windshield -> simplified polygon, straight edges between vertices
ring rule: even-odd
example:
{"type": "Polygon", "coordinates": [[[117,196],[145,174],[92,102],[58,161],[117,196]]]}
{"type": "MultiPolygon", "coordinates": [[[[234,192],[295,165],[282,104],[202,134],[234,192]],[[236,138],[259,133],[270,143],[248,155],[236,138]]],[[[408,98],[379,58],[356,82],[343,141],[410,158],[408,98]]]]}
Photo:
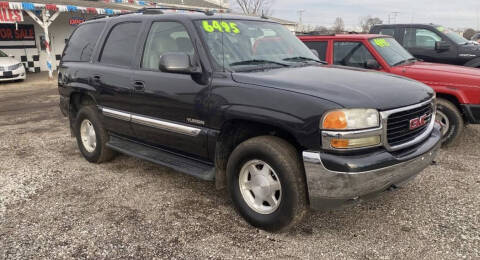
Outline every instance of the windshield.
{"type": "Polygon", "coordinates": [[[440,26],[436,29],[443,33],[450,39],[458,45],[467,44],[469,41],[460,35],[454,32],[448,30],[441,26],[440,26]]]}
{"type": "Polygon", "coordinates": [[[376,38],[369,40],[371,44],[376,50],[390,66],[395,66],[414,59],[414,57],[405,49],[393,38],[376,38]]]}
{"type": "Polygon", "coordinates": [[[0,52],[0,57],[8,57],[8,55],[1,51],[0,52]]]}
{"type": "Polygon", "coordinates": [[[241,20],[201,20],[196,22],[197,29],[202,33],[208,47],[208,49],[218,67],[235,71],[245,69],[245,66],[250,67],[258,68],[258,66],[272,68],[290,66],[297,63],[319,62],[318,58],[296,37],[282,25],[269,22],[241,20]]]}

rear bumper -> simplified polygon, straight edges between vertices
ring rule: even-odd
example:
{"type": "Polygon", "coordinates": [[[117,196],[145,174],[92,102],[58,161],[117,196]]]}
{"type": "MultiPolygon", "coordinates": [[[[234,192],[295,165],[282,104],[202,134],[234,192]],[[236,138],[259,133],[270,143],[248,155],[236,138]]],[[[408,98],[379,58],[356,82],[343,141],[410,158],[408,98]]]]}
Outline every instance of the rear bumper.
{"type": "Polygon", "coordinates": [[[429,138],[410,150],[395,154],[385,151],[359,155],[349,157],[349,156],[332,155],[333,157],[340,157],[340,160],[336,160],[329,154],[308,151],[303,153],[303,157],[305,169],[310,202],[310,206],[315,209],[330,208],[339,206],[349,201],[364,197],[384,191],[393,186],[398,186],[413,178],[432,163],[440,146],[441,134],[439,125],[436,124],[429,138]],[[328,158],[328,162],[326,165],[321,157],[328,158]],[[333,166],[336,162],[342,165],[333,166]],[[337,169],[346,169],[341,172],[337,169]]]}
{"type": "Polygon", "coordinates": [[[461,105],[468,123],[475,124],[480,124],[480,105],[467,104],[463,104],[461,105]]]}

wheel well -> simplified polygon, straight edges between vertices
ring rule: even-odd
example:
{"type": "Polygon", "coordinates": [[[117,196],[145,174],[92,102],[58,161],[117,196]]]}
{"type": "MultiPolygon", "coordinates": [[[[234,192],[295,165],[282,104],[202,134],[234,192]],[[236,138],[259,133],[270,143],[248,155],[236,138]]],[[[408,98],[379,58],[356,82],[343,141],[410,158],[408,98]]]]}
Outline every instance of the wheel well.
{"type": "Polygon", "coordinates": [[[294,136],[287,131],[279,127],[271,125],[243,120],[232,120],[224,124],[221,130],[216,144],[215,151],[216,182],[216,187],[219,189],[226,187],[226,178],[225,178],[228,159],[235,148],[241,143],[248,139],[259,136],[268,135],[280,137],[290,143],[300,153],[302,147],[298,142],[294,136]]]}
{"type": "Polygon", "coordinates": [[[71,118],[75,118],[76,115],[81,107],[81,106],[89,104],[95,104],[95,102],[93,98],[87,94],[79,92],[75,92],[71,94],[70,99],[70,112],[71,118]]]}
{"type": "Polygon", "coordinates": [[[458,110],[459,110],[463,117],[465,117],[462,107],[461,108],[460,103],[456,97],[452,95],[448,94],[441,93],[437,93],[437,98],[441,98],[449,101],[456,106],[458,110]]]}

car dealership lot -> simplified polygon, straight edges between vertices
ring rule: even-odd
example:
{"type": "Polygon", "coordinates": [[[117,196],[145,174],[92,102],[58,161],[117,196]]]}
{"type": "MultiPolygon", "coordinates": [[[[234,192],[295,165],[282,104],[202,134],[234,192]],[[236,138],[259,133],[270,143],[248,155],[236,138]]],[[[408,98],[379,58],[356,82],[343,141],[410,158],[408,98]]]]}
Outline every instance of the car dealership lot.
{"type": "Polygon", "coordinates": [[[56,83],[40,80],[36,76],[23,83],[0,84],[0,246],[0,258],[32,258],[39,257],[62,258],[124,258],[128,257],[191,258],[313,258],[317,257],[368,258],[416,258],[420,256],[433,259],[444,258],[479,258],[480,252],[480,126],[468,126],[459,147],[441,151],[437,159],[438,164],[429,168],[405,188],[388,193],[371,201],[333,211],[311,212],[300,226],[288,233],[274,234],[256,230],[236,214],[225,191],[216,191],[213,183],[202,181],[150,163],[122,155],[109,163],[98,165],[88,163],[78,151],[75,139],[71,138],[66,119],[59,113],[56,83]]]}

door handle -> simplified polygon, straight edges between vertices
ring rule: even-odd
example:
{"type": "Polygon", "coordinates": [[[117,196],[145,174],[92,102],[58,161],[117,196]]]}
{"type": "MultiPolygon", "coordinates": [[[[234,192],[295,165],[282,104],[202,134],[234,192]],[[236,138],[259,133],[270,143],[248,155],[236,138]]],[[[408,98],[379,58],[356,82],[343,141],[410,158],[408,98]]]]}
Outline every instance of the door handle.
{"type": "Polygon", "coordinates": [[[100,81],[101,77],[100,75],[94,75],[92,78],[93,81],[98,82],[100,81]]]}
{"type": "Polygon", "coordinates": [[[143,92],[145,89],[145,83],[142,81],[134,81],[133,86],[134,86],[134,90],[138,92],[143,92]]]}

